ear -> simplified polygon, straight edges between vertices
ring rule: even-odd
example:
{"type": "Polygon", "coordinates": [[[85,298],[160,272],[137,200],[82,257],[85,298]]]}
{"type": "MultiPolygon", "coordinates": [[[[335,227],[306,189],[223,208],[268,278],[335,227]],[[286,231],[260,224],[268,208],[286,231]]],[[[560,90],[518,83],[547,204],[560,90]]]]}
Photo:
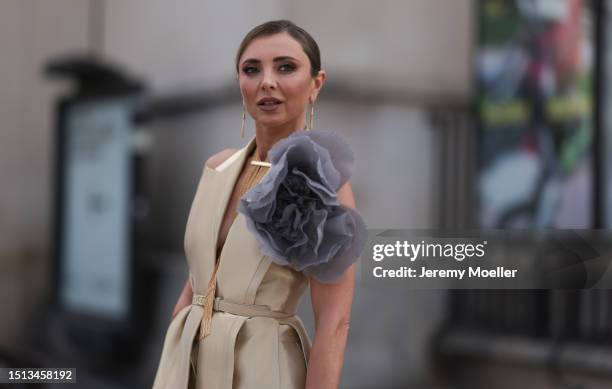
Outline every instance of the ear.
{"type": "Polygon", "coordinates": [[[319,93],[326,80],[326,73],[324,70],[320,70],[318,74],[315,76],[314,81],[314,88],[309,98],[309,102],[312,103],[316,100],[319,93]]]}

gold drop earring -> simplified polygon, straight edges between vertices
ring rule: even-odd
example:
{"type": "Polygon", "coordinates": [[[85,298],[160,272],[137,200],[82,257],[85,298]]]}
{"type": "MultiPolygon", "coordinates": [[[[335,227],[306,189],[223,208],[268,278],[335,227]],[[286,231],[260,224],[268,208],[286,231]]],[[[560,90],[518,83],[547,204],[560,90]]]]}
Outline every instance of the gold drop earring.
{"type": "Polygon", "coordinates": [[[245,130],[246,112],[245,107],[243,102],[242,118],[241,129],[241,138],[244,138],[245,134],[245,130]]]}
{"type": "Polygon", "coordinates": [[[314,100],[311,104],[310,116],[308,119],[308,116],[306,121],[307,123],[306,130],[312,130],[314,127],[314,100]]]}

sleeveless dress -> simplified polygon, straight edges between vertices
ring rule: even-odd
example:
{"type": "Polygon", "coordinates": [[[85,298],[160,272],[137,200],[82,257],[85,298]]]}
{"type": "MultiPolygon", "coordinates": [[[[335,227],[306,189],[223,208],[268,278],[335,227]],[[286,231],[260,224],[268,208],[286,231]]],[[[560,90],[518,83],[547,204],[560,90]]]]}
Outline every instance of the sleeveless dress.
{"type": "MultiPolygon", "coordinates": [[[[248,229],[243,214],[238,214],[231,225],[219,256],[219,265],[210,334],[200,340],[198,334],[204,310],[195,298],[193,304],[182,309],[171,322],[167,331],[158,368],[153,385],[153,389],[244,389],[248,388],[285,389],[304,388],[311,342],[301,320],[295,314],[299,299],[308,285],[308,277],[292,268],[275,264],[262,254],[253,235],[248,229]]],[[[255,147],[255,137],[246,146],[236,152],[214,170],[205,166],[191,208],[187,223],[184,246],[193,286],[194,296],[204,296],[215,265],[218,234],[226,208],[245,161],[255,147]]]]}

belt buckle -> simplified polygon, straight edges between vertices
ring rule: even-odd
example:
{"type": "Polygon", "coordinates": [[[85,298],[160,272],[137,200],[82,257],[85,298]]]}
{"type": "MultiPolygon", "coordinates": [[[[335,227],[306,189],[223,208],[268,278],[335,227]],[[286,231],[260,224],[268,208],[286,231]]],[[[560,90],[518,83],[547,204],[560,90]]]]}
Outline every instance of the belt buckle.
{"type": "Polygon", "coordinates": [[[192,305],[198,305],[203,306],[205,301],[205,296],[201,295],[194,295],[192,299],[192,305]]]}

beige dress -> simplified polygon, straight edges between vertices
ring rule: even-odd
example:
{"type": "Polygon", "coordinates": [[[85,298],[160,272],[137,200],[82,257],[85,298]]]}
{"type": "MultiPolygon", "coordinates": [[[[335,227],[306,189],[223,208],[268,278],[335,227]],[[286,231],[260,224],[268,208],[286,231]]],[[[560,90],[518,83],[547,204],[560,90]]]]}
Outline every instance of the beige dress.
{"type": "MultiPolygon", "coordinates": [[[[153,389],[181,389],[186,388],[209,389],[244,389],[248,388],[285,389],[304,388],[310,344],[308,336],[301,321],[295,314],[299,299],[308,285],[307,276],[288,267],[276,265],[261,253],[254,237],[248,229],[243,215],[239,213],[232,223],[219,257],[216,296],[209,335],[200,340],[198,334],[204,311],[202,306],[195,303],[182,309],[171,322],[168,328],[153,389]]],[[[188,217],[184,245],[193,284],[194,295],[204,295],[214,268],[216,244],[225,210],[245,161],[256,145],[254,138],[246,146],[235,153],[215,169],[205,167],[188,217]]]]}

